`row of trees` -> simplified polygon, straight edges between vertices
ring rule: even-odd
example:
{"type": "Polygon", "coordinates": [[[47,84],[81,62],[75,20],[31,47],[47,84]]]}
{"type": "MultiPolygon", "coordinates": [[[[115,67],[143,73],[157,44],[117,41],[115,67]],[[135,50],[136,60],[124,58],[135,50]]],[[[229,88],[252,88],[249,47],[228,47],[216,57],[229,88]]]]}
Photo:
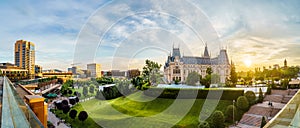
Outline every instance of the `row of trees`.
{"type": "Polygon", "coordinates": [[[83,91],[82,92],[85,97],[89,96],[88,95],[88,93],[94,94],[95,90],[95,86],[92,84],[89,86],[85,86],[83,87],[83,91]]]}
{"type": "Polygon", "coordinates": [[[104,87],[103,90],[98,90],[96,96],[97,99],[105,100],[106,99],[112,99],[122,96],[126,96],[134,92],[136,89],[130,86],[130,81],[126,80],[119,80],[115,82],[117,84],[114,86],[104,87]]]}
{"type": "MultiPolygon", "coordinates": [[[[300,68],[298,67],[289,67],[275,68],[271,68],[267,69],[264,67],[263,69],[257,68],[256,67],[254,71],[248,71],[246,72],[242,71],[237,73],[238,75],[238,77],[236,77],[240,80],[240,84],[244,84],[248,85],[253,83],[253,79],[256,81],[267,81],[265,80],[271,81],[271,84],[274,84],[274,81],[278,81],[283,79],[287,81],[288,81],[292,78],[296,78],[300,70],[300,68]]],[[[284,81],[283,83],[280,85],[284,85],[284,81]]]]}
{"type": "MultiPolygon", "coordinates": [[[[61,101],[63,102],[56,102],[54,103],[56,107],[58,110],[62,110],[62,112],[66,115],[68,114],[70,118],[74,120],[76,118],[77,114],[78,113],[76,109],[72,109],[72,111],[69,105],[70,102],[70,104],[74,105],[79,102],[79,99],[77,98],[73,99],[69,99],[69,102],[66,100],[61,101]]],[[[88,115],[86,111],[81,111],[78,115],[78,119],[83,122],[84,121],[88,118],[88,115]]]]}

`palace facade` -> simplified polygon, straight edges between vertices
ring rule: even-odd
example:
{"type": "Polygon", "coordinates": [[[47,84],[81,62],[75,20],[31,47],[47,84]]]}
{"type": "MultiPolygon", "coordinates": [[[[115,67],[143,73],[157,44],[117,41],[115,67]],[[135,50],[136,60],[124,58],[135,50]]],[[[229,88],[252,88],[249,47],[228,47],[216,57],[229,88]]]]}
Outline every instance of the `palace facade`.
{"type": "Polygon", "coordinates": [[[176,80],[178,80],[182,83],[186,83],[185,82],[187,78],[188,74],[194,71],[198,73],[202,76],[202,78],[206,76],[206,70],[210,67],[212,70],[213,74],[216,74],[220,76],[220,83],[225,83],[226,79],[226,78],[230,76],[230,68],[231,68],[228,57],[226,49],[221,49],[219,54],[217,57],[213,58],[210,57],[207,46],[205,46],[205,48],[204,53],[202,57],[194,56],[181,56],[180,49],[178,48],[173,48],[173,49],[172,53],[168,56],[167,60],[164,66],[164,76],[166,79],[168,83],[172,83],[176,80]]]}

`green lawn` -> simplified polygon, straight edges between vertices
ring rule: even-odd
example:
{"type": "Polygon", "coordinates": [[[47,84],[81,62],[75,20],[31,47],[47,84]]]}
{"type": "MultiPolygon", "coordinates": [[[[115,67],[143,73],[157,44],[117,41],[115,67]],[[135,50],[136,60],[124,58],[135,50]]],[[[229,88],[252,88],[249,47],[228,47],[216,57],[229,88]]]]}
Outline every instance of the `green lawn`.
{"type": "MultiPolygon", "coordinates": [[[[152,98],[145,96],[140,93],[135,93],[126,98],[122,97],[112,100],[107,101],[103,101],[95,99],[81,103],[83,108],[87,111],[92,119],[99,124],[104,127],[134,127],[138,128],[143,127],[196,127],[198,123],[199,115],[200,111],[203,111],[201,116],[208,117],[211,114],[203,114],[211,110],[219,110],[225,112],[226,107],[233,103],[230,101],[223,101],[209,100],[199,99],[195,100],[191,99],[180,99],[176,100],[172,99],[163,99],[159,98],[152,100],[152,98]],[[210,102],[207,106],[203,106],[204,102],[210,102]],[[148,100],[150,102],[140,102],[138,101],[148,100]],[[214,107],[212,106],[216,106],[216,109],[214,107]],[[213,105],[214,103],[217,105],[213,105]]],[[[210,118],[206,121],[210,122],[210,118]]],[[[91,126],[85,125],[87,127],[91,126]]]]}

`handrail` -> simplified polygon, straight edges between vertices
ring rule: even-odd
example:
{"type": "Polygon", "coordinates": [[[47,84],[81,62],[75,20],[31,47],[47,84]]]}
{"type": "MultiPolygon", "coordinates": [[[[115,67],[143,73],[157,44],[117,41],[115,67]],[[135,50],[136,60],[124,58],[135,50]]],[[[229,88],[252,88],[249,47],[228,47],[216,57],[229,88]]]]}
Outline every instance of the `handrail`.
{"type": "Polygon", "coordinates": [[[3,101],[2,106],[3,104],[2,111],[2,117],[6,117],[4,118],[2,118],[1,123],[2,121],[1,126],[2,128],[11,127],[17,127],[28,128],[32,127],[37,128],[44,128],[43,124],[40,121],[36,116],[31,109],[23,100],[17,93],[13,85],[6,76],[3,79],[3,101]]]}

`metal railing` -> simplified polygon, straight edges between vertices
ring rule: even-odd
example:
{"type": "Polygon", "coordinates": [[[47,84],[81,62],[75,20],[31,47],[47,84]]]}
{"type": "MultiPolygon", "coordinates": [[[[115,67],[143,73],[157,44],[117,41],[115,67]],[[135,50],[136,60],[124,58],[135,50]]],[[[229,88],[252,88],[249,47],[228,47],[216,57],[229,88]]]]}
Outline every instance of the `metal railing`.
{"type": "Polygon", "coordinates": [[[7,77],[4,77],[3,84],[3,91],[2,110],[2,114],[1,127],[4,128],[9,127],[13,127],[20,128],[18,127],[27,128],[31,128],[29,127],[38,128],[44,128],[43,124],[40,121],[36,116],[29,106],[25,103],[21,97],[19,97],[18,93],[17,93],[15,88],[11,82],[7,77]]]}

